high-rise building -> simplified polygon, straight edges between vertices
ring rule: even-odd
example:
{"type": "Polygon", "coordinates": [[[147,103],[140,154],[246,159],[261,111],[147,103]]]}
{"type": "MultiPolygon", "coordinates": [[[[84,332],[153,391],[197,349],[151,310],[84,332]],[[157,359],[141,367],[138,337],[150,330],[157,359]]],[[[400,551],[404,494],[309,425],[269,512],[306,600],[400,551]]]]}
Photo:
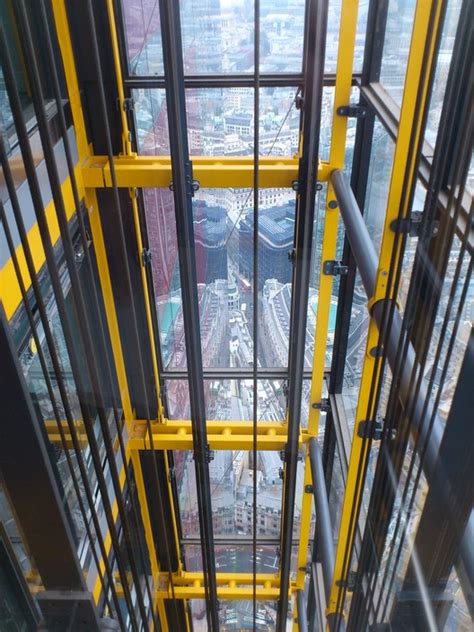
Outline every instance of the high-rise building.
{"type": "Polygon", "coordinates": [[[473,630],[474,313],[472,185],[474,2],[465,0],[0,0],[0,631],[228,632],[232,630],[363,632],[467,632],[473,630]]]}
{"type": "MultiPolygon", "coordinates": [[[[293,246],[295,222],[295,203],[292,199],[284,205],[263,209],[259,215],[259,268],[258,273],[259,289],[262,289],[266,280],[274,278],[281,283],[291,282],[292,270],[290,260],[291,250],[293,246]]],[[[253,266],[254,218],[250,211],[239,223],[239,270],[241,274],[251,281],[253,276],[253,266]]]]}

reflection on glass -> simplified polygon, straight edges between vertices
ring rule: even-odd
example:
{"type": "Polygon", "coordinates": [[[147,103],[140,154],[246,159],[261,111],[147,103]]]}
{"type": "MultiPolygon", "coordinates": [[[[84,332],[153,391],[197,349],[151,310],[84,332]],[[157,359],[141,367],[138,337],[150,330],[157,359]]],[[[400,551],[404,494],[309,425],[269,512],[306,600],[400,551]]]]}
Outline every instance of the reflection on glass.
{"type": "Polygon", "coordinates": [[[432,397],[439,396],[438,412],[443,419],[447,420],[461,367],[474,321],[474,280],[472,276],[472,266],[471,257],[464,252],[461,260],[461,242],[458,237],[454,236],[447,268],[443,281],[440,300],[437,309],[436,318],[430,339],[424,379],[430,384],[432,397]],[[460,262],[459,278],[456,283],[455,277],[458,261],[460,262]],[[436,353],[440,344],[442,344],[440,356],[436,364],[436,353]],[[447,327],[441,342],[442,329],[446,319],[447,327]],[[451,338],[454,338],[453,348],[449,356],[451,338]],[[463,303],[462,298],[464,286],[466,286],[466,295],[463,303]],[[460,317],[457,327],[455,322],[458,313],[460,317]],[[452,305],[448,304],[452,293],[452,305]]]}
{"type": "Polygon", "coordinates": [[[354,424],[366,347],[366,342],[369,323],[369,316],[367,308],[367,299],[360,275],[357,272],[355,283],[351,317],[348,339],[348,345],[346,354],[344,376],[344,381],[342,393],[349,427],[352,429],[354,424]]]}
{"type": "Polygon", "coordinates": [[[415,0],[390,0],[388,10],[381,70],[380,81],[398,105],[401,105],[410,46],[416,4],[415,0]]]}
{"type": "Polygon", "coordinates": [[[153,0],[122,0],[122,3],[129,69],[131,75],[163,75],[163,57],[160,24],[159,5],[153,0]]]}
{"type": "MultiPolygon", "coordinates": [[[[404,256],[402,266],[402,273],[400,281],[400,286],[398,295],[398,299],[400,306],[402,312],[406,304],[412,275],[413,265],[415,260],[416,250],[418,242],[418,238],[413,236],[407,235],[404,256]]],[[[412,206],[412,212],[423,212],[426,195],[426,190],[419,180],[417,181],[412,206]]]]}
{"type": "Polygon", "coordinates": [[[21,532],[18,527],[16,519],[7,493],[3,483],[0,480],[0,546],[4,531],[15,554],[16,559],[25,577],[29,576],[30,580],[30,586],[34,582],[40,586],[41,580],[35,567],[34,561],[31,554],[26,548],[21,532]]]}
{"type": "Polygon", "coordinates": [[[365,224],[366,223],[373,241],[376,251],[379,252],[381,244],[388,198],[394,150],[395,146],[382,124],[376,118],[375,122],[369,170],[364,215],[365,224]]]}
{"type": "Polygon", "coordinates": [[[436,68],[428,114],[425,133],[425,138],[433,148],[435,146],[439,123],[441,115],[442,107],[446,92],[446,88],[456,31],[458,23],[462,0],[448,0],[447,7],[442,34],[439,51],[436,62],[436,68]]]}

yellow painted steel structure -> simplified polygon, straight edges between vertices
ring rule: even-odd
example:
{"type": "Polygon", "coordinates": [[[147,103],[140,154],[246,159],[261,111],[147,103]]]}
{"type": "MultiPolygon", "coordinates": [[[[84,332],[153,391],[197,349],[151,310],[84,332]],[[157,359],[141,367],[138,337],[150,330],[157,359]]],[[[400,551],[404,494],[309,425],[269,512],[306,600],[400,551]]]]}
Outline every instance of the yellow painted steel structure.
{"type": "MultiPolygon", "coordinates": [[[[250,157],[202,156],[191,156],[194,178],[199,181],[201,188],[251,188],[253,184],[253,161],[250,157]]],[[[172,179],[171,164],[169,156],[114,156],[114,165],[119,188],[169,188],[172,179]]],[[[293,181],[298,178],[298,157],[261,157],[259,173],[262,188],[290,188],[293,181]]],[[[90,188],[107,188],[112,186],[108,157],[95,155],[89,157],[82,166],[84,185],[90,188]]],[[[321,181],[327,181],[333,167],[327,162],[321,161],[315,178],[321,181]]]]}
{"type": "MultiPolygon", "coordinates": [[[[333,189],[330,183],[327,189],[319,280],[318,302],[315,335],[308,428],[310,436],[318,437],[320,410],[312,405],[321,402],[323,387],[330,307],[332,295],[333,277],[322,272],[325,260],[335,260],[338,234],[339,214],[333,189]]],[[[344,167],[347,126],[347,118],[338,115],[337,110],[340,106],[347,105],[350,101],[352,85],[352,72],[358,12],[359,0],[346,0],[342,3],[339,41],[346,45],[339,47],[337,63],[329,169],[331,170],[344,167]]],[[[299,542],[296,582],[297,588],[304,589],[314,502],[313,494],[306,491],[307,485],[312,483],[309,449],[306,450],[301,523],[299,542]]],[[[296,616],[293,623],[293,629],[298,630],[296,616]]]]}
{"type": "MultiPolygon", "coordinates": [[[[441,3],[434,0],[419,0],[416,7],[405,81],[405,87],[401,110],[388,199],[374,295],[368,302],[369,314],[375,302],[387,298],[395,299],[393,284],[389,286],[390,272],[397,264],[401,252],[396,247],[396,236],[391,227],[392,222],[402,213],[402,217],[407,217],[409,210],[408,197],[403,193],[409,190],[416,176],[416,153],[413,149],[419,143],[422,126],[422,113],[426,105],[430,73],[434,60],[435,43],[441,23],[441,3]]],[[[342,607],[341,600],[344,583],[350,570],[347,553],[351,551],[354,543],[357,521],[353,519],[354,507],[360,503],[363,490],[358,473],[366,470],[368,458],[368,441],[357,434],[359,422],[373,417],[373,405],[370,400],[371,388],[380,381],[380,366],[371,350],[378,347],[381,341],[375,321],[371,318],[369,328],[354,428],[353,438],[340,524],[333,583],[326,613],[335,613],[342,607]]]]}
{"type": "MultiPolygon", "coordinates": [[[[169,630],[163,601],[171,597],[170,575],[159,569],[140,458],[141,450],[191,450],[193,446],[191,420],[169,420],[163,416],[154,327],[150,305],[151,295],[145,270],[141,267],[141,278],[158,405],[149,433],[147,421],[136,418],[132,407],[114,296],[96,191],[112,187],[109,158],[95,154],[88,142],[68,22],[65,0],[52,0],[53,13],[64,69],[79,155],[75,173],[80,195],[88,209],[94,247],[125,424],[124,438],[128,460],[119,473],[121,486],[125,484],[125,467],[132,464],[150,561],[156,610],[163,630],[169,630]]],[[[408,212],[408,200],[402,191],[414,181],[416,165],[410,147],[420,137],[422,116],[416,116],[418,106],[424,107],[427,98],[429,69],[433,62],[435,34],[440,22],[441,3],[431,0],[418,0],[413,28],[402,107],[375,291],[368,305],[369,311],[375,302],[393,294],[393,287],[387,287],[390,269],[400,256],[390,224],[398,215],[401,203],[404,217],[408,212]]],[[[327,612],[335,613],[341,594],[340,580],[347,578],[346,551],[354,542],[355,524],[351,517],[352,508],[359,502],[362,491],[357,475],[360,466],[365,467],[368,457],[366,442],[357,435],[358,422],[370,417],[369,402],[371,387],[378,378],[376,360],[369,350],[379,345],[379,331],[371,318],[368,334],[337,548],[335,571],[327,612]]],[[[315,178],[328,183],[332,170],[343,168],[348,118],[337,115],[337,108],[350,102],[359,0],[342,0],[338,58],[336,75],[330,159],[320,162],[315,178]]],[[[323,261],[335,259],[339,225],[339,215],[333,189],[327,186],[317,314],[310,404],[320,403],[322,397],[329,317],[334,277],[322,273],[323,261]]],[[[136,191],[147,187],[169,188],[172,178],[170,157],[140,156],[133,153],[125,110],[120,106],[122,131],[122,154],[113,158],[118,186],[130,190],[137,254],[143,249],[136,191]]],[[[202,188],[252,188],[254,161],[248,157],[192,156],[194,177],[202,188]]],[[[208,441],[212,450],[251,450],[253,445],[253,422],[213,420],[207,422],[208,441]]],[[[309,456],[306,450],[301,522],[296,577],[290,584],[289,597],[304,586],[313,512],[313,496],[305,488],[312,483],[309,456]]],[[[171,501],[173,526],[179,563],[177,572],[171,575],[177,599],[204,599],[204,574],[186,572],[180,557],[177,510],[174,506],[170,481],[166,493],[171,501]]],[[[298,157],[261,157],[258,178],[262,188],[290,188],[298,176],[298,157]]],[[[218,596],[223,599],[242,600],[254,597],[252,573],[217,573],[218,596]]],[[[282,422],[262,422],[257,429],[257,450],[282,450],[287,442],[287,423],[282,422]]],[[[0,273],[2,299],[9,319],[22,299],[9,261],[0,273]]],[[[112,0],[106,0],[120,105],[125,99],[113,4],[112,0]]],[[[257,574],[257,600],[274,600],[279,596],[279,574],[257,574]]],[[[320,410],[310,405],[308,428],[300,432],[300,442],[304,450],[309,439],[318,435],[320,410]]],[[[28,235],[37,269],[41,268],[45,259],[37,227],[33,226],[28,235]]],[[[60,238],[55,210],[52,202],[45,210],[53,242],[60,238]]],[[[75,212],[70,180],[66,179],[61,187],[69,219],[75,212]]],[[[49,440],[58,444],[62,442],[54,422],[45,422],[49,440]]],[[[20,246],[18,254],[26,287],[31,286],[20,246]]],[[[98,577],[92,590],[97,603],[102,589],[98,577]]],[[[80,443],[85,446],[88,440],[78,421],[80,443]]],[[[106,549],[110,550],[111,538],[108,532],[105,538],[106,549]]],[[[70,447],[70,438],[65,426],[66,447],[70,447]]],[[[113,516],[117,518],[118,506],[113,502],[113,516]]],[[[293,630],[299,629],[295,620],[293,630]]]]}
{"type": "MultiPolygon", "coordinates": [[[[108,261],[95,189],[85,185],[82,169],[78,181],[84,191],[85,202],[88,209],[99,276],[105,309],[122,406],[126,420],[133,420],[133,414],[125,369],[125,365],[112,285],[109,272],[108,261]]],[[[70,35],[66,8],[64,0],[53,0],[52,5],[56,29],[64,70],[77,142],[80,166],[87,160],[91,152],[87,139],[86,130],[70,35]]],[[[140,501],[140,509],[149,556],[153,580],[153,593],[156,594],[156,579],[159,573],[159,568],[148,508],[141,464],[138,453],[133,453],[127,448],[127,455],[132,464],[137,491],[140,501]]],[[[169,630],[163,600],[158,598],[155,604],[163,630],[169,630]]],[[[93,592],[94,598],[98,602],[102,589],[99,578],[96,579],[93,592]]],[[[120,475],[120,483],[124,488],[126,463],[122,468],[120,475]]],[[[110,533],[106,533],[105,541],[106,550],[110,550],[111,542],[110,533]]],[[[113,515],[116,520],[118,509],[116,501],[113,505],[113,515]]]]}

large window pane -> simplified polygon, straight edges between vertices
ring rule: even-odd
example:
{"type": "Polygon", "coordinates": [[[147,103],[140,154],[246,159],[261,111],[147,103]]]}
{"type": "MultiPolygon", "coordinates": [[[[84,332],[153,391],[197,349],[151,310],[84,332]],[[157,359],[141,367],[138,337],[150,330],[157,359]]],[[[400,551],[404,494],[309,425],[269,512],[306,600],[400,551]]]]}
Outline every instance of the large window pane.
{"type": "MultiPolygon", "coordinates": [[[[253,535],[253,480],[254,470],[252,461],[253,453],[242,450],[220,450],[214,452],[214,458],[209,465],[214,535],[253,535]]],[[[259,451],[257,455],[257,533],[261,536],[279,537],[281,525],[281,511],[283,482],[280,476],[282,462],[278,452],[268,451],[259,451]]],[[[189,451],[174,451],[175,459],[176,477],[183,537],[199,537],[199,527],[195,472],[193,453],[189,451]]],[[[295,535],[299,533],[301,514],[302,490],[304,475],[304,464],[298,462],[297,485],[295,497],[295,512],[294,531],[295,535]]]]}
{"type": "Polygon", "coordinates": [[[130,75],[163,75],[163,57],[160,24],[159,5],[155,0],[122,0],[127,53],[130,75]]]}
{"type": "Polygon", "coordinates": [[[401,105],[409,52],[416,3],[412,0],[390,0],[388,10],[385,38],[383,52],[380,81],[396,102],[401,105]]]}
{"type": "Polygon", "coordinates": [[[343,391],[342,392],[347,419],[349,427],[352,429],[354,424],[366,348],[366,342],[369,323],[369,316],[367,308],[367,297],[359,274],[357,273],[356,277],[349,332],[345,364],[343,391]]]}
{"type": "MultiPolygon", "coordinates": [[[[254,90],[245,86],[236,88],[186,89],[186,103],[189,150],[192,155],[253,155],[254,129],[254,90]]],[[[299,137],[300,113],[295,106],[296,88],[262,88],[260,92],[260,114],[259,118],[260,152],[262,156],[273,155],[293,156],[298,149],[299,137]]],[[[169,139],[165,91],[157,89],[138,89],[133,91],[139,153],[150,155],[169,155],[169,139]]]]}
{"type": "Polygon", "coordinates": [[[430,101],[425,133],[425,138],[433,148],[436,142],[437,133],[444,99],[445,98],[447,81],[452,55],[455,35],[458,23],[462,0],[449,0],[447,8],[436,66],[435,76],[430,101]]]}
{"type": "Polygon", "coordinates": [[[382,124],[376,118],[374,130],[368,178],[367,189],[364,213],[364,219],[367,226],[377,252],[380,251],[388,199],[394,151],[395,146],[382,124]]]}
{"type": "MultiPolygon", "coordinates": [[[[217,379],[204,379],[204,386],[206,409],[206,419],[213,420],[248,421],[253,420],[253,381],[250,375],[248,379],[235,380],[217,379]]],[[[258,421],[283,421],[285,417],[286,400],[284,382],[280,380],[259,379],[258,384],[258,421]]],[[[189,388],[186,380],[172,379],[166,381],[166,394],[169,419],[190,419],[189,388]]]]}
{"type": "MultiPolygon", "coordinates": [[[[238,73],[254,72],[254,3],[241,1],[231,3],[214,0],[181,0],[181,20],[183,40],[184,69],[187,74],[238,73]]],[[[261,5],[261,23],[260,72],[301,72],[302,62],[304,19],[304,0],[291,0],[283,3],[265,2],[261,5]]]]}

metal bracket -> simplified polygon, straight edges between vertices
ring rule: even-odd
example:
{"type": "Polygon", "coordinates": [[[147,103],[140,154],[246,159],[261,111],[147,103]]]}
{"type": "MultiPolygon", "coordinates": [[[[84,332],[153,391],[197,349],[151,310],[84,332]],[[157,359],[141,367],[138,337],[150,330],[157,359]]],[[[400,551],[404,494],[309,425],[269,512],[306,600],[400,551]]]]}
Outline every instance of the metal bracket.
{"type": "Polygon", "coordinates": [[[305,492],[313,495],[314,491],[313,485],[309,484],[308,484],[306,485],[305,486],[305,492]]]}
{"type": "Polygon", "coordinates": [[[337,115],[352,118],[364,118],[367,113],[367,108],[363,106],[348,104],[350,105],[339,106],[337,109],[337,115]]]}
{"type": "Polygon", "coordinates": [[[288,260],[290,261],[293,265],[296,259],[296,249],[293,248],[292,250],[288,251],[288,260]]]}
{"type": "MultiPolygon", "coordinates": [[[[398,218],[393,220],[390,225],[392,231],[408,235],[412,237],[419,237],[421,232],[421,228],[423,217],[423,213],[420,211],[413,211],[408,218],[398,218]]],[[[431,236],[435,236],[438,232],[439,228],[439,221],[435,221],[430,225],[431,236]]]]}
{"type": "Polygon", "coordinates": [[[304,100],[302,96],[298,95],[295,98],[294,103],[295,101],[295,106],[296,110],[300,110],[303,109],[304,105],[304,100]]]}
{"type": "Polygon", "coordinates": [[[141,255],[142,263],[145,266],[151,264],[152,258],[152,254],[150,249],[143,248],[142,253],[142,257],[141,255]]]}
{"type": "Polygon", "coordinates": [[[279,451],[279,455],[282,462],[285,463],[286,463],[288,459],[287,446],[284,447],[286,448],[284,448],[279,451]]]}
{"type": "Polygon", "coordinates": [[[307,574],[310,574],[311,572],[311,564],[307,564],[306,566],[302,566],[298,568],[299,571],[304,572],[307,574]]]}
{"type": "MultiPolygon", "coordinates": [[[[185,164],[185,172],[186,170],[185,179],[187,189],[187,193],[193,197],[194,197],[194,193],[200,189],[200,181],[193,179],[193,175],[192,162],[190,161],[185,164]]],[[[174,192],[174,183],[172,180],[169,185],[169,190],[174,192]]]]}
{"type": "Polygon", "coordinates": [[[116,99],[116,108],[119,112],[121,108],[126,112],[129,112],[134,110],[134,99],[130,97],[128,98],[124,98],[122,102],[121,103],[119,98],[116,99]]]}
{"type": "Polygon", "coordinates": [[[293,180],[291,184],[291,187],[293,191],[298,192],[300,188],[299,181],[297,180],[293,180]]]}
{"type": "Polygon", "coordinates": [[[124,98],[122,106],[124,111],[128,112],[134,110],[134,99],[130,97],[128,98],[124,98]]]}
{"type": "Polygon", "coordinates": [[[346,588],[348,592],[353,592],[355,588],[357,572],[352,570],[349,572],[346,580],[342,579],[336,581],[336,586],[342,588],[346,588]]]}
{"type": "Polygon", "coordinates": [[[339,261],[335,260],[326,260],[323,265],[323,274],[333,276],[339,275],[343,276],[348,274],[348,266],[344,265],[339,261]]]}
{"type": "Polygon", "coordinates": [[[210,448],[209,444],[206,444],[206,446],[204,450],[204,456],[205,462],[209,463],[214,460],[215,456],[215,451],[210,449],[210,448]]]}
{"type": "Polygon", "coordinates": [[[168,479],[170,482],[174,480],[176,475],[175,469],[174,465],[173,467],[170,467],[168,471],[168,479]]]}
{"type": "Polygon", "coordinates": [[[382,435],[383,427],[381,420],[378,419],[376,420],[360,421],[358,426],[357,433],[358,437],[363,438],[369,438],[373,440],[379,441],[382,435]]]}
{"type": "Polygon", "coordinates": [[[315,402],[312,404],[312,408],[326,413],[330,411],[331,409],[330,402],[328,398],[322,398],[320,402],[315,402]]]}

